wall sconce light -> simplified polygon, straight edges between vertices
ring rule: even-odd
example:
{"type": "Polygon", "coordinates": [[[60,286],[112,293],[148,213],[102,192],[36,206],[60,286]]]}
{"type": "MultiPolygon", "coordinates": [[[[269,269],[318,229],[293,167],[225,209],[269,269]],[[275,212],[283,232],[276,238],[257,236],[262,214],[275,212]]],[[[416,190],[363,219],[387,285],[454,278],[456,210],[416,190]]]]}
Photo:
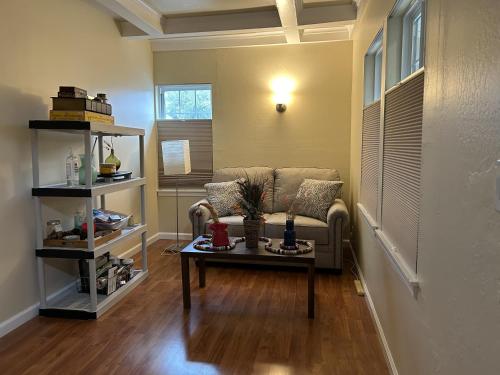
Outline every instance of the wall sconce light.
{"type": "Polygon", "coordinates": [[[285,109],[287,108],[286,104],[277,103],[276,106],[276,111],[281,113],[287,110],[285,109]]]}
{"type": "Polygon", "coordinates": [[[291,100],[291,94],[293,90],[295,85],[293,80],[287,77],[276,77],[271,83],[271,87],[274,93],[273,98],[275,104],[276,102],[276,111],[280,113],[286,111],[287,107],[291,100]]]}

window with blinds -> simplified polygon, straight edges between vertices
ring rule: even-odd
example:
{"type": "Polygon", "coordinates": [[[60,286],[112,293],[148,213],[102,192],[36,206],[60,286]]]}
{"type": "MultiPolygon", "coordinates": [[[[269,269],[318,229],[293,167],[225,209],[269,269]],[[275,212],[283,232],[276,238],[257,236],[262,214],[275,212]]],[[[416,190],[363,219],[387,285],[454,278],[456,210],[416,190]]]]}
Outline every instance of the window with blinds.
{"type": "Polygon", "coordinates": [[[182,187],[202,187],[206,183],[211,181],[213,170],[212,125],[212,84],[177,84],[175,85],[159,85],[156,90],[159,161],[159,187],[172,187],[177,184],[182,187]],[[164,175],[161,142],[171,140],[188,140],[190,148],[191,172],[186,175],[164,175]]]}
{"type": "Polygon", "coordinates": [[[385,94],[383,155],[382,186],[382,219],[381,228],[384,234],[393,244],[406,262],[416,271],[420,204],[420,191],[422,140],[422,127],[424,80],[424,72],[420,71],[385,94]]]}
{"type": "Polygon", "coordinates": [[[361,178],[360,201],[370,216],[376,221],[377,216],[378,196],[379,156],[380,130],[380,100],[364,108],[363,115],[361,169],[361,178]]]}
{"type": "Polygon", "coordinates": [[[421,190],[422,131],[423,116],[425,37],[425,0],[398,0],[387,19],[386,27],[380,31],[368,49],[364,59],[364,104],[362,124],[361,171],[360,196],[358,206],[362,215],[373,230],[376,237],[387,255],[413,293],[418,286],[417,267],[421,190]],[[379,89],[382,93],[381,100],[377,100],[379,89]]]}
{"type": "Polygon", "coordinates": [[[360,202],[368,215],[371,216],[372,222],[377,221],[377,213],[379,189],[378,184],[379,176],[380,124],[382,77],[383,48],[382,47],[383,31],[381,30],[376,36],[368,49],[364,59],[364,86],[365,90],[363,115],[362,124],[362,140],[361,173],[360,202]]]}
{"type": "Polygon", "coordinates": [[[164,188],[176,186],[176,179],[180,187],[203,187],[204,184],[211,181],[213,170],[212,128],[212,120],[188,120],[182,121],[170,120],[168,121],[157,121],[158,128],[159,172],[159,186],[164,188]],[[186,175],[170,176],[163,175],[163,162],[161,152],[161,142],[167,140],[189,140],[190,147],[191,173],[186,175]]]}

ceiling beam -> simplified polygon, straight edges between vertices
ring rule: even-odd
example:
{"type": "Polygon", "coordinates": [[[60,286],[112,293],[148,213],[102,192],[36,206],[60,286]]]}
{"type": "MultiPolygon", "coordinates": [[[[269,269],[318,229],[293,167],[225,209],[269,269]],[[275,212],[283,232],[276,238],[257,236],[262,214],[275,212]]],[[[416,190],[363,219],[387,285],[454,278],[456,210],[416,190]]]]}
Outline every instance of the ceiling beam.
{"type": "Polygon", "coordinates": [[[165,35],[195,33],[221,31],[276,28],[281,26],[280,19],[277,12],[274,8],[267,8],[256,10],[227,12],[214,14],[175,16],[167,17],[163,19],[163,27],[165,35]]]}
{"type": "Polygon", "coordinates": [[[162,51],[182,50],[205,49],[224,48],[248,46],[258,46],[286,44],[286,39],[282,31],[273,31],[265,32],[259,31],[253,33],[227,34],[192,36],[172,36],[160,39],[151,40],[151,44],[153,52],[162,51]]]}
{"type": "Polygon", "coordinates": [[[304,29],[301,39],[303,43],[314,42],[325,42],[329,41],[350,40],[350,27],[346,26],[340,26],[342,27],[322,28],[316,28],[304,29]]]}
{"type": "Polygon", "coordinates": [[[292,44],[296,44],[301,42],[301,32],[298,28],[298,15],[302,9],[302,0],[276,0],[276,5],[284,32],[286,37],[287,43],[292,44]]]}
{"type": "MultiPolygon", "coordinates": [[[[141,0],[95,0],[99,3],[133,25],[137,29],[150,36],[157,37],[163,35],[162,23],[161,22],[163,16],[141,0]]],[[[137,36],[137,32],[135,35],[123,35],[124,25],[122,23],[121,30],[123,36],[137,36]]],[[[125,26],[128,33],[133,28],[125,26]]]]}

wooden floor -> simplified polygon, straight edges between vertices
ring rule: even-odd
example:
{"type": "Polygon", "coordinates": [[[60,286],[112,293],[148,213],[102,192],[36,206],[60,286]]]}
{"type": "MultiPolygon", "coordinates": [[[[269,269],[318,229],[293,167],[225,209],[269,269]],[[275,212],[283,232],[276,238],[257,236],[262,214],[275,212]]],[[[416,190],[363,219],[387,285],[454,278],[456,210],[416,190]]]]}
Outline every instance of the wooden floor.
{"type": "Polygon", "coordinates": [[[191,272],[192,308],[190,312],[183,312],[179,256],[160,256],[160,251],[169,241],[159,241],[150,247],[150,276],[120,303],[96,321],[80,321],[38,317],[0,339],[0,374],[170,374],[174,375],[195,374],[258,374],[281,375],[324,374],[388,374],[382,351],[364,298],[356,296],[348,264],[342,277],[318,272],[316,282],[316,320],[307,320],[307,287],[306,272],[299,270],[278,270],[207,266],[207,286],[203,291],[197,288],[197,272],[191,272]]]}

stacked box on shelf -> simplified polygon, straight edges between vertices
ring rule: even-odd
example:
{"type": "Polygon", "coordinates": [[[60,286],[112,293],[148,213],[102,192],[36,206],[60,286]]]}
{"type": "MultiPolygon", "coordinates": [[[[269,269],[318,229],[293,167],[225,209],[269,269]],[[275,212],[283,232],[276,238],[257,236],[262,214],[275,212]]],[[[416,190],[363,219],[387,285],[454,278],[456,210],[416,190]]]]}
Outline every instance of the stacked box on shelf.
{"type": "Polygon", "coordinates": [[[79,98],[57,97],[53,97],[52,100],[53,106],[53,110],[62,111],[89,111],[103,114],[108,115],[112,115],[112,106],[109,104],[87,98],[79,98]]]}
{"type": "Polygon", "coordinates": [[[59,88],[58,97],[75,98],[87,98],[87,91],[83,89],[77,87],[71,86],[60,86],[59,88]]]}
{"type": "Polygon", "coordinates": [[[53,107],[50,113],[50,120],[59,121],[65,120],[68,121],[93,121],[108,124],[114,124],[114,119],[112,115],[112,106],[106,102],[106,94],[97,94],[97,97],[93,99],[87,96],[87,91],[78,87],[68,86],[60,86],[58,96],[52,98],[53,107]]]}

